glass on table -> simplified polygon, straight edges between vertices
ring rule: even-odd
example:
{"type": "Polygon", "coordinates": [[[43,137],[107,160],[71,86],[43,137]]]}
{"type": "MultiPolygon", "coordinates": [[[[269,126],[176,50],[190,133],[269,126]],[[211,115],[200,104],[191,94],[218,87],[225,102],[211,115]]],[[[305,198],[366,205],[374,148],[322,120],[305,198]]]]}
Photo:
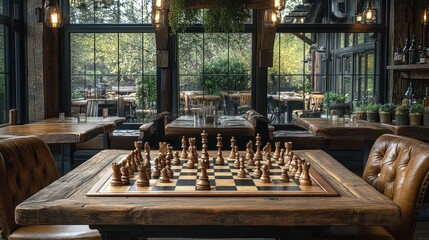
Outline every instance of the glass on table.
{"type": "Polygon", "coordinates": [[[61,122],[65,122],[65,113],[61,112],[63,113],[59,113],[59,120],[57,121],[61,122]]]}

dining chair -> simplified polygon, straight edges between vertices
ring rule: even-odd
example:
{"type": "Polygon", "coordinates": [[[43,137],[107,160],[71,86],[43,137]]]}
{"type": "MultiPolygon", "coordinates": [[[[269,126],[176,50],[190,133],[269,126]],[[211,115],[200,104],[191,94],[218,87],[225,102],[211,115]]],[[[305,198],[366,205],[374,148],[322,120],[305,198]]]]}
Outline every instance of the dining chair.
{"type": "Polygon", "coordinates": [[[102,239],[98,231],[89,229],[88,225],[48,225],[20,226],[15,223],[14,211],[16,206],[59,178],[59,174],[50,150],[44,141],[34,136],[21,137],[9,138],[0,140],[0,235],[1,239],[18,240],[54,239],[63,240],[95,240],[102,239]]]}
{"type": "Polygon", "coordinates": [[[380,192],[397,204],[401,208],[402,221],[396,225],[376,226],[362,226],[350,227],[332,226],[325,231],[316,235],[313,239],[345,239],[349,240],[356,239],[384,239],[409,240],[413,239],[417,215],[420,209],[427,189],[429,185],[429,145],[418,140],[396,135],[385,134],[379,137],[374,144],[369,155],[362,178],[380,192]]]}

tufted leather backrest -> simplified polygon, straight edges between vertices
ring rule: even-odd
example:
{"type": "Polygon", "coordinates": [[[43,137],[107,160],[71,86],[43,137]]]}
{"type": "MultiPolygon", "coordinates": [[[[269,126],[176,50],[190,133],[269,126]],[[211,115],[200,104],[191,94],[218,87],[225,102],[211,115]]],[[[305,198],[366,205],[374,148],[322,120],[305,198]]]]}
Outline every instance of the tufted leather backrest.
{"type": "Polygon", "coordinates": [[[15,222],[14,211],[16,206],[60,177],[52,155],[46,143],[34,136],[29,137],[21,137],[4,139],[0,140],[0,225],[5,234],[9,235],[18,227],[15,222]]]}
{"type": "Polygon", "coordinates": [[[429,145],[417,140],[400,136],[386,134],[378,138],[372,148],[362,178],[401,207],[402,219],[402,223],[394,226],[384,226],[396,239],[413,239],[415,225],[415,221],[429,183],[429,145]]]}

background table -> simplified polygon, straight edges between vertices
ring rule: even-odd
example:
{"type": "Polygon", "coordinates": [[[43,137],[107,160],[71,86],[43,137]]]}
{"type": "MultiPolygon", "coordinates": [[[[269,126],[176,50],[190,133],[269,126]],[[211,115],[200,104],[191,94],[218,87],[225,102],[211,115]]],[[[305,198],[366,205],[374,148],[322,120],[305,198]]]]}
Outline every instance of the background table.
{"type": "MultiPolygon", "coordinates": [[[[87,197],[86,194],[106,171],[111,171],[111,163],[119,161],[129,151],[113,150],[104,150],[55,182],[17,206],[15,213],[17,223],[21,225],[44,224],[87,224],[100,230],[105,239],[126,239],[144,237],[262,237],[258,233],[266,237],[282,237],[289,236],[289,231],[306,235],[317,226],[340,225],[381,225],[398,224],[401,218],[399,207],[382,194],[377,191],[357,176],[350,172],[334,159],[321,150],[294,151],[309,162],[316,171],[338,191],[340,197],[176,197],[87,197]]],[[[153,155],[158,151],[152,150],[153,155]]]]}

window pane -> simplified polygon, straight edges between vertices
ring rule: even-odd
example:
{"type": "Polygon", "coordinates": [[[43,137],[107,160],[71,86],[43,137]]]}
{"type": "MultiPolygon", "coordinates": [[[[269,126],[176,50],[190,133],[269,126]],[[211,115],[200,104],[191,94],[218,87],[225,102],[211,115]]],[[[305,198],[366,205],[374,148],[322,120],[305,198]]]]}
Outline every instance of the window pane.
{"type": "Polygon", "coordinates": [[[179,34],[178,42],[179,44],[179,75],[180,97],[180,107],[179,112],[182,114],[190,113],[196,109],[200,108],[204,102],[214,105],[217,110],[231,115],[238,114],[250,108],[251,103],[250,99],[251,65],[251,34],[238,34],[208,33],[206,34],[179,34]]]}
{"type": "Polygon", "coordinates": [[[0,14],[6,15],[7,14],[5,10],[7,9],[6,5],[6,1],[8,0],[0,0],[0,14]]]}
{"type": "Polygon", "coordinates": [[[6,95],[6,91],[7,87],[6,84],[6,80],[8,76],[6,72],[5,73],[7,59],[6,54],[6,46],[5,41],[7,40],[6,35],[7,28],[4,26],[0,26],[0,123],[6,123],[7,121],[7,116],[6,95]]]}
{"type": "Polygon", "coordinates": [[[70,23],[75,24],[112,24],[125,23],[132,24],[151,23],[151,14],[152,4],[151,0],[78,0],[70,0],[70,23]]]}

